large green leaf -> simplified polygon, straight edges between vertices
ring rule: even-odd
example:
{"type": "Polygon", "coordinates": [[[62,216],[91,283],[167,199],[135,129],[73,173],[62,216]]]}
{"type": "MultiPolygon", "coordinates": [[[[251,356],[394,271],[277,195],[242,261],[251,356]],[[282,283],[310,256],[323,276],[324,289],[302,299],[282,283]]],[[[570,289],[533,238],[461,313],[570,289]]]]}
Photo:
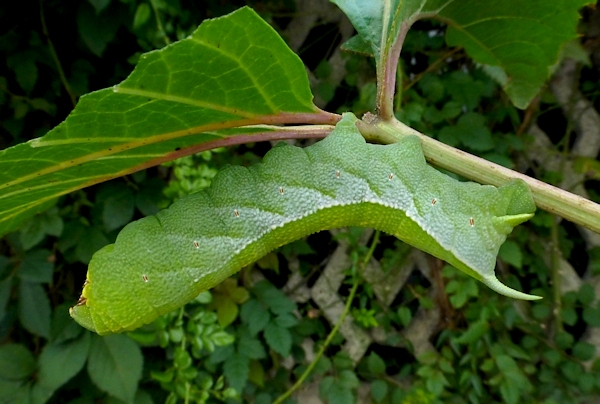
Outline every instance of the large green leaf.
{"type": "Polygon", "coordinates": [[[120,85],[89,94],[81,98],[76,108],[65,121],[45,136],[0,152],[0,234],[16,229],[22,220],[50,206],[57,197],[83,187],[133,172],[180,156],[182,149],[203,143],[205,150],[231,136],[268,131],[262,128],[244,129],[239,126],[267,123],[303,122],[311,117],[325,115],[313,105],[308,81],[303,63],[287,46],[278,34],[250,8],[243,8],[227,16],[206,21],[189,37],[162,49],[142,55],[133,73],[120,85]]]}
{"type": "Polygon", "coordinates": [[[359,0],[331,0],[348,15],[363,41],[369,43],[380,70],[384,67],[391,50],[398,40],[403,41],[402,34],[416,21],[423,18],[436,18],[448,25],[446,38],[448,45],[464,47],[472,58],[479,63],[499,67],[504,88],[516,107],[525,108],[549,76],[551,66],[557,62],[561,46],[577,36],[576,28],[579,17],[578,10],[585,5],[593,2],[589,0],[529,0],[525,2],[518,0],[497,1],[493,0],[374,0],[367,2],[359,0]]]}

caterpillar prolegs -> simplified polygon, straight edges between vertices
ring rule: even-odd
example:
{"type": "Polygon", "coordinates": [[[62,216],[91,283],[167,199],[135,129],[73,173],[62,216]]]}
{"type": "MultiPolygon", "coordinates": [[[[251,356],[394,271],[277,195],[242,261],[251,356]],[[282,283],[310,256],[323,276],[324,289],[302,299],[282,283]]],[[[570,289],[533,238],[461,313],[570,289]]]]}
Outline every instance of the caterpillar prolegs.
{"type": "Polygon", "coordinates": [[[356,118],[351,114],[345,114],[332,133],[322,141],[305,148],[286,145],[272,148],[261,163],[248,168],[235,166],[226,168],[217,175],[209,188],[175,202],[170,208],[127,225],[118,236],[116,242],[101,249],[92,258],[80,301],[71,310],[72,317],[82,325],[100,334],[132,330],[188,302],[200,292],[213,287],[242,268],[276,248],[307,235],[326,229],[349,226],[372,227],[393,235],[405,242],[444,260],[502,294],[514,298],[532,300],[538,298],[509,288],[497,280],[494,271],[498,250],[514,226],[532,217],[535,207],[530,191],[523,181],[515,180],[499,188],[468,182],[460,182],[427,165],[418,137],[407,137],[392,146],[367,144],[355,126],[356,118]]]}

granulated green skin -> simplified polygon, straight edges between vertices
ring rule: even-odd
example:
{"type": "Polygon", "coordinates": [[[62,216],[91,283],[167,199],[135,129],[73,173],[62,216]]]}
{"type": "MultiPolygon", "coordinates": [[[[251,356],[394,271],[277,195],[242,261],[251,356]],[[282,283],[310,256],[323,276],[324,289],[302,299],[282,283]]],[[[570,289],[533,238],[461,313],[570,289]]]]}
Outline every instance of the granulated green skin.
{"type": "Polygon", "coordinates": [[[190,301],[200,292],[213,287],[242,268],[280,246],[310,234],[327,229],[349,226],[363,226],[381,230],[446,261],[500,293],[514,298],[531,300],[538,298],[508,288],[496,279],[494,271],[498,249],[514,226],[532,217],[535,207],[529,189],[523,181],[514,181],[500,188],[456,180],[426,165],[418,137],[408,137],[395,144],[386,146],[367,144],[355,126],[356,117],[347,113],[327,138],[305,149],[286,145],[274,148],[266,155],[263,163],[247,168],[233,166],[221,171],[208,189],[177,201],[169,209],[127,225],[120,233],[115,243],[98,251],[91,260],[80,304],[71,309],[72,317],[85,327],[102,334],[132,330],[190,301]]]}

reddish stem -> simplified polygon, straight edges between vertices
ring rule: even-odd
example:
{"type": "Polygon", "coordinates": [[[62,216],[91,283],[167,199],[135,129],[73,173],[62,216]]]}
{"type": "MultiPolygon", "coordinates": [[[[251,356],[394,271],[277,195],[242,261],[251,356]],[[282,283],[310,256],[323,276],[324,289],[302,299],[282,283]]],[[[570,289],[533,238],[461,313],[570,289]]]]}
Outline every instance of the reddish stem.
{"type": "Polygon", "coordinates": [[[401,26],[397,37],[390,48],[386,56],[385,63],[378,68],[383,69],[378,76],[378,83],[377,106],[380,118],[384,121],[388,121],[394,119],[394,105],[393,101],[395,90],[395,84],[398,64],[403,43],[411,24],[405,21],[401,26]]]}
{"type": "MultiPolygon", "coordinates": [[[[102,182],[129,174],[189,155],[216,148],[254,142],[294,139],[323,138],[329,134],[332,128],[321,128],[313,130],[291,130],[260,132],[249,135],[238,135],[214,140],[180,149],[151,160],[149,160],[139,165],[102,177],[94,178],[93,180],[83,184],[79,184],[76,189],[87,187],[102,182]]],[[[73,190],[69,190],[64,193],[70,193],[73,190]]]]}

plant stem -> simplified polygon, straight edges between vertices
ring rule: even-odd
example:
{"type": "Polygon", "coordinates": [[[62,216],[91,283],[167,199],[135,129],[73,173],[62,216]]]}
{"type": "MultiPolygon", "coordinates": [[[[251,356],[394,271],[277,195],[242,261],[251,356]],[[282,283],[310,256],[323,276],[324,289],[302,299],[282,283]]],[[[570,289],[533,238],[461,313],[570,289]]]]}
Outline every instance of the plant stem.
{"type": "Polygon", "coordinates": [[[160,32],[166,45],[169,45],[171,42],[169,37],[164,29],[159,13],[159,11],[156,6],[155,1],[151,0],[150,0],[150,4],[152,8],[154,13],[158,31],[160,32]]]}
{"type": "MultiPolygon", "coordinates": [[[[359,279],[357,275],[354,279],[352,288],[347,299],[344,309],[334,327],[329,334],[314,359],[293,386],[275,400],[272,404],[280,404],[289,397],[299,388],[314,369],[322,356],[341,326],[350,310],[352,302],[354,299],[359,283],[359,279]]],[[[369,249],[360,265],[363,270],[370,260],[379,241],[381,231],[376,231],[375,233],[369,249]]]]}
{"type": "MultiPolygon", "coordinates": [[[[185,391],[184,404],[188,404],[189,403],[190,393],[190,385],[189,381],[186,381],[185,386],[185,391]]],[[[183,323],[184,307],[183,305],[179,310],[178,315],[176,322],[176,324],[183,326],[182,323],[183,323]]],[[[185,350],[186,346],[186,338],[185,335],[182,339],[180,346],[182,350],[185,350]]]]}
{"type": "Polygon", "coordinates": [[[504,185],[512,179],[519,178],[526,182],[531,189],[535,203],[539,208],[600,233],[600,205],[579,196],[473,155],[444,144],[419,132],[396,120],[384,121],[375,119],[371,122],[359,122],[358,126],[366,139],[374,139],[383,143],[393,143],[406,136],[415,135],[420,138],[424,154],[429,163],[480,183],[498,186],[504,185]]]}
{"type": "Polygon", "coordinates": [[[354,298],[359,283],[357,277],[354,281],[352,288],[348,297],[343,311],[334,327],[329,334],[320,349],[315,358],[296,382],[296,383],[274,401],[273,404],[280,404],[299,388],[311,373],[315,367],[341,326],[350,310],[351,304],[354,298]]]}
{"type": "MultiPolygon", "coordinates": [[[[278,130],[270,130],[271,127],[264,125],[265,132],[256,132],[251,134],[225,137],[191,146],[167,153],[160,157],[145,162],[136,166],[128,168],[117,173],[111,174],[110,178],[107,177],[99,178],[97,182],[102,182],[113,178],[117,178],[126,175],[170,161],[207,150],[210,150],[221,147],[225,147],[252,142],[273,141],[295,139],[306,139],[311,138],[320,139],[325,137],[332,131],[333,127],[326,125],[317,125],[295,126],[279,127],[278,130]]],[[[89,182],[86,186],[93,185],[89,182]]]]}
{"type": "Polygon", "coordinates": [[[72,103],[73,107],[75,107],[77,102],[77,98],[75,94],[71,88],[67,80],[63,69],[55,49],[52,42],[50,38],[45,19],[43,8],[43,1],[41,0],[39,1],[40,13],[40,17],[42,28],[43,33],[46,39],[50,53],[53,59],[56,66],[59,77],[72,103]]]}
{"type": "Polygon", "coordinates": [[[425,74],[436,71],[443,64],[448,64],[448,59],[453,58],[454,54],[463,49],[462,47],[455,47],[445,53],[435,61],[428,66],[425,70],[419,73],[407,84],[403,87],[403,91],[407,91],[409,89],[419,81],[425,74]]]}
{"type": "Polygon", "coordinates": [[[377,97],[376,101],[377,105],[378,114],[382,119],[387,121],[394,119],[394,93],[396,82],[396,77],[400,54],[404,40],[411,24],[406,21],[402,23],[397,36],[387,52],[381,51],[381,59],[378,63],[377,97]]]}
{"type": "Polygon", "coordinates": [[[401,111],[402,107],[402,99],[404,91],[404,85],[403,81],[404,71],[400,62],[397,67],[396,80],[396,91],[394,95],[394,111],[401,111]]]}
{"type": "Polygon", "coordinates": [[[364,269],[369,262],[374,252],[376,247],[379,242],[381,232],[380,230],[376,230],[373,237],[373,240],[369,249],[363,260],[361,269],[364,269]]]}

